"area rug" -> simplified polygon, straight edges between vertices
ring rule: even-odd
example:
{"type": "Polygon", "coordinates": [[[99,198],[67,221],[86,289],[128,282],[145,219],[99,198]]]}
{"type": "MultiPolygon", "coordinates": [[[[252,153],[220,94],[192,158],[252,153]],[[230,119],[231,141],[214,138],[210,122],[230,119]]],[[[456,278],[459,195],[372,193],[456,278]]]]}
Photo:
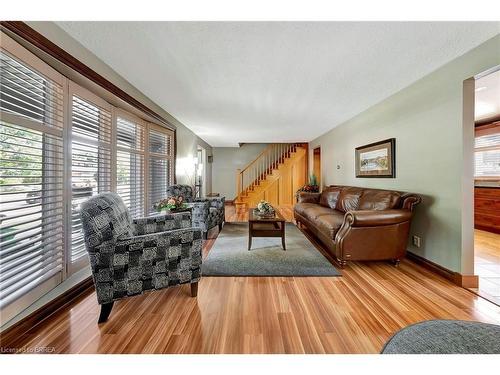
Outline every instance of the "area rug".
{"type": "Polygon", "coordinates": [[[382,350],[382,354],[500,354],[500,326],[491,324],[470,321],[450,320],[430,320],[417,323],[404,328],[399,331],[387,342],[382,350]]]}
{"type": "Polygon", "coordinates": [[[285,227],[286,241],[286,252],[281,248],[281,238],[265,238],[253,237],[252,242],[252,248],[248,252],[248,223],[226,223],[216,240],[206,259],[202,262],[202,276],[341,276],[340,272],[324,257],[294,224],[288,222],[285,227]]]}

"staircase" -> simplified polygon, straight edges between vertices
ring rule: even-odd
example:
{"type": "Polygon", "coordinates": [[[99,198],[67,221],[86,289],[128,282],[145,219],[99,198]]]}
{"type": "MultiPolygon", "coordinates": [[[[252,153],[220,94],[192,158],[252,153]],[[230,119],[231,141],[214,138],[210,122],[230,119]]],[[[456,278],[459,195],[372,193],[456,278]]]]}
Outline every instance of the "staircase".
{"type": "Polygon", "coordinates": [[[286,204],[293,204],[295,200],[294,195],[299,188],[304,185],[307,179],[307,144],[297,143],[291,143],[289,144],[271,144],[267,146],[257,158],[242,169],[238,169],[236,173],[236,188],[237,196],[234,201],[237,209],[240,208],[255,207],[261,199],[269,202],[274,206],[286,204]]]}

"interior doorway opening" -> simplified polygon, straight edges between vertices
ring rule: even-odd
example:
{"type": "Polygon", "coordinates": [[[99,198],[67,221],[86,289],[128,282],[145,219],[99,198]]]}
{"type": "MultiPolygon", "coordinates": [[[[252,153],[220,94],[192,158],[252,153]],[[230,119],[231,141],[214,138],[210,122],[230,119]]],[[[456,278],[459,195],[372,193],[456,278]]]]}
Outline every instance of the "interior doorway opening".
{"type": "Polygon", "coordinates": [[[318,147],[313,150],[313,173],[312,173],[316,178],[318,186],[322,187],[321,178],[321,149],[322,148],[318,147]]]}
{"type": "Polygon", "coordinates": [[[195,167],[195,197],[202,197],[206,196],[206,172],[207,160],[206,149],[199,145],[197,147],[197,152],[195,160],[196,169],[195,167]]]}
{"type": "Polygon", "coordinates": [[[475,79],[474,100],[474,273],[479,277],[479,286],[473,290],[483,297],[495,303],[500,305],[500,66],[475,79]]]}

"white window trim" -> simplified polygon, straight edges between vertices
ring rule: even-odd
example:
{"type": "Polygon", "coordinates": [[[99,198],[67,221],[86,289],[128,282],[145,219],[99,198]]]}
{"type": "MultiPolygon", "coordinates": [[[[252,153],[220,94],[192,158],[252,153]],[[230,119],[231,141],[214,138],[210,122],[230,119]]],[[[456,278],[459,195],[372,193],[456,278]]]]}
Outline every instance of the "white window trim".
{"type": "MultiPolygon", "coordinates": [[[[72,124],[72,95],[76,94],[83,99],[86,99],[111,113],[111,191],[116,191],[117,155],[117,118],[121,117],[142,124],[145,130],[144,139],[144,150],[141,151],[144,156],[144,217],[149,215],[148,205],[149,183],[149,130],[154,128],[171,136],[170,154],[160,156],[170,161],[169,179],[173,185],[175,181],[174,171],[175,167],[175,129],[150,121],[150,116],[144,113],[144,119],[111,104],[106,100],[67,78],[44,61],[0,30],[3,49],[24,64],[61,86],[63,98],[62,115],[62,128],[44,126],[37,122],[26,117],[0,111],[0,118],[6,122],[15,124],[62,138],[64,155],[63,176],[63,195],[64,200],[63,215],[63,231],[64,235],[63,246],[63,263],[62,272],[47,280],[33,290],[23,295],[5,307],[0,312],[2,319],[2,325],[18,315],[41,297],[69,278],[76,272],[78,267],[71,266],[71,207],[71,184],[72,162],[71,158],[72,124]]],[[[156,156],[154,152],[150,154],[156,156]]]]}

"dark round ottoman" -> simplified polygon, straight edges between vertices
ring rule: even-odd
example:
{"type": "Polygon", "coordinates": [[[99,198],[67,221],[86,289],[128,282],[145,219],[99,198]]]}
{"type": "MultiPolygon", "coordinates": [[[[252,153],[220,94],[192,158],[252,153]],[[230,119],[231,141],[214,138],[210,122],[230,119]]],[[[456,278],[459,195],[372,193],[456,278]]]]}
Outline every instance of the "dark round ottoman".
{"type": "Polygon", "coordinates": [[[500,326],[486,323],[455,320],[430,320],[411,325],[402,329],[392,336],[385,345],[381,352],[383,354],[500,354],[500,326]]]}

